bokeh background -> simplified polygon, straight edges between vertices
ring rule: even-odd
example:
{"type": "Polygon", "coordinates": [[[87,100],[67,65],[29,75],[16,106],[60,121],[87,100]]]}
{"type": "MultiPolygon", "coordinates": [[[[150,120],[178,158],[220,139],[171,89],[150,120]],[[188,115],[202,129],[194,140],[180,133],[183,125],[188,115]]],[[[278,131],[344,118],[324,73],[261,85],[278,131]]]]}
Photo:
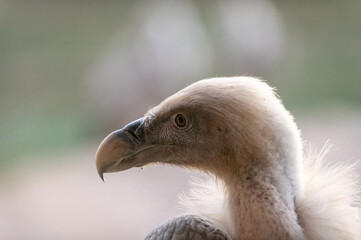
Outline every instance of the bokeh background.
{"type": "Polygon", "coordinates": [[[106,184],[102,183],[96,172],[94,156],[97,146],[108,133],[141,116],[149,107],[158,103],[164,98],[196,80],[217,76],[252,75],[265,79],[277,89],[287,108],[293,113],[305,139],[320,148],[329,138],[335,147],[329,157],[330,161],[353,162],[361,158],[361,2],[357,0],[319,0],[299,1],[279,0],[207,1],[167,0],[147,1],[75,0],[71,1],[41,0],[0,0],[0,239],[142,239],[152,228],[168,218],[181,212],[177,203],[177,194],[188,191],[191,172],[171,167],[146,167],[142,170],[132,169],[122,173],[106,175],[106,184]]]}

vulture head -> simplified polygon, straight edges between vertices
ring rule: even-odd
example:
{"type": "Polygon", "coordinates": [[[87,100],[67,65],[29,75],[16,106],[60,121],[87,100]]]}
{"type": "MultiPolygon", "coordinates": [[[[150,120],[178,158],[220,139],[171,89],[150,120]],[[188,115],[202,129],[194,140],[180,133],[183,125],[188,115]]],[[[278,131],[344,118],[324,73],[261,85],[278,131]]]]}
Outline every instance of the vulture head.
{"type": "Polygon", "coordinates": [[[297,207],[297,201],[303,198],[305,193],[302,160],[302,144],[300,134],[291,114],[287,111],[271,87],[261,80],[249,77],[235,77],[231,78],[216,78],[199,81],[174,94],[155,107],[149,110],[143,117],[108,135],[99,146],[96,156],[96,164],[99,175],[103,178],[104,173],[115,172],[155,163],[168,164],[199,170],[214,176],[224,183],[229,214],[232,223],[229,232],[234,238],[257,239],[267,239],[271,236],[278,239],[304,239],[306,221],[301,217],[305,215],[297,207]]]}
{"type": "Polygon", "coordinates": [[[237,77],[233,78],[218,78],[203,80],[195,83],[178,92],[147,112],[145,116],[112,133],[104,139],[97,151],[96,163],[99,174],[103,178],[103,173],[120,171],[153,163],[160,163],[176,165],[200,170],[218,177],[230,184],[259,178],[261,172],[265,172],[265,177],[279,185],[286,195],[288,191],[293,195],[299,190],[297,162],[293,156],[300,154],[301,148],[299,134],[290,114],[285,110],[278,97],[266,83],[250,77],[237,77]],[[283,178],[287,178],[286,182],[282,183],[283,178]]]}

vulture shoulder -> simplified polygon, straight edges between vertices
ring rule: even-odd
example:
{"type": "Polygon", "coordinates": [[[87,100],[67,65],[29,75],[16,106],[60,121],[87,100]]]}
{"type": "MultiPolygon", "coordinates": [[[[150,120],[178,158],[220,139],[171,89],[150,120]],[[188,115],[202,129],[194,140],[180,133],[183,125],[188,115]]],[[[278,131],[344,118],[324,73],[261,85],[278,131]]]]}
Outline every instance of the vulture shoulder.
{"type": "Polygon", "coordinates": [[[152,230],[146,237],[145,240],[183,240],[188,239],[197,240],[201,240],[205,239],[210,240],[231,240],[231,237],[225,232],[218,228],[211,222],[205,219],[195,215],[183,215],[170,219],[161,225],[152,230]]]}

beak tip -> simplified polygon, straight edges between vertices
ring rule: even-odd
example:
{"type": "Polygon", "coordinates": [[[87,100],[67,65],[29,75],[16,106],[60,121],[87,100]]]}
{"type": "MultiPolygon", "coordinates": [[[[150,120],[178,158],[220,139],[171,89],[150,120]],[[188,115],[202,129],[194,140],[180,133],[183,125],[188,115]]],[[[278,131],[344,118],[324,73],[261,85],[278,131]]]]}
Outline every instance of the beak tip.
{"type": "Polygon", "coordinates": [[[105,182],[104,177],[104,173],[106,169],[105,168],[103,165],[102,160],[101,162],[102,158],[102,154],[100,154],[104,151],[102,151],[103,145],[103,141],[98,148],[96,154],[95,159],[96,157],[96,168],[99,176],[103,182],[105,182]]]}
{"type": "Polygon", "coordinates": [[[105,183],[104,176],[104,171],[102,169],[98,169],[98,174],[102,181],[105,183]]]}
{"type": "Polygon", "coordinates": [[[100,177],[103,182],[105,183],[105,181],[103,175],[104,174],[99,174],[100,177]]]}

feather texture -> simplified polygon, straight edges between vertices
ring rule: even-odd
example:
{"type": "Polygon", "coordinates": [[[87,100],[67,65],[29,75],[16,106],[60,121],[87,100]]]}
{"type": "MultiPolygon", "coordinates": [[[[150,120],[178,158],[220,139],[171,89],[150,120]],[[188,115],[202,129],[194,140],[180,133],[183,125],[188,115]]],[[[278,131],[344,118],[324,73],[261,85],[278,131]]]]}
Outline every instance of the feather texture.
{"type": "Polygon", "coordinates": [[[347,240],[354,240],[361,239],[360,226],[361,218],[359,187],[356,178],[357,163],[349,165],[340,163],[336,164],[331,164],[327,162],[326,156],[330,149],[330,145],[326,144],[320,153],[317,153],[312,146],[308,147],[308,152],[305,157],[304,164],[304,178],[305,185],[303,196],[296,200],[296,206],[299,217],[305,233],[308,239],[313,240],[336,240],[340,239],[347,240]]]}
{"type": "Polygon", "coordinates": [[[192,215],[183,215],[170,219],[153,230],[146,236],[145,240],[183,240],[187,239],[198,240],[205,240],[203,239],[212,240],[231,240],[230,236],[225,232],[221,230],[215,225],[211,222],[205,219],[198,216],[192,215]]]}

